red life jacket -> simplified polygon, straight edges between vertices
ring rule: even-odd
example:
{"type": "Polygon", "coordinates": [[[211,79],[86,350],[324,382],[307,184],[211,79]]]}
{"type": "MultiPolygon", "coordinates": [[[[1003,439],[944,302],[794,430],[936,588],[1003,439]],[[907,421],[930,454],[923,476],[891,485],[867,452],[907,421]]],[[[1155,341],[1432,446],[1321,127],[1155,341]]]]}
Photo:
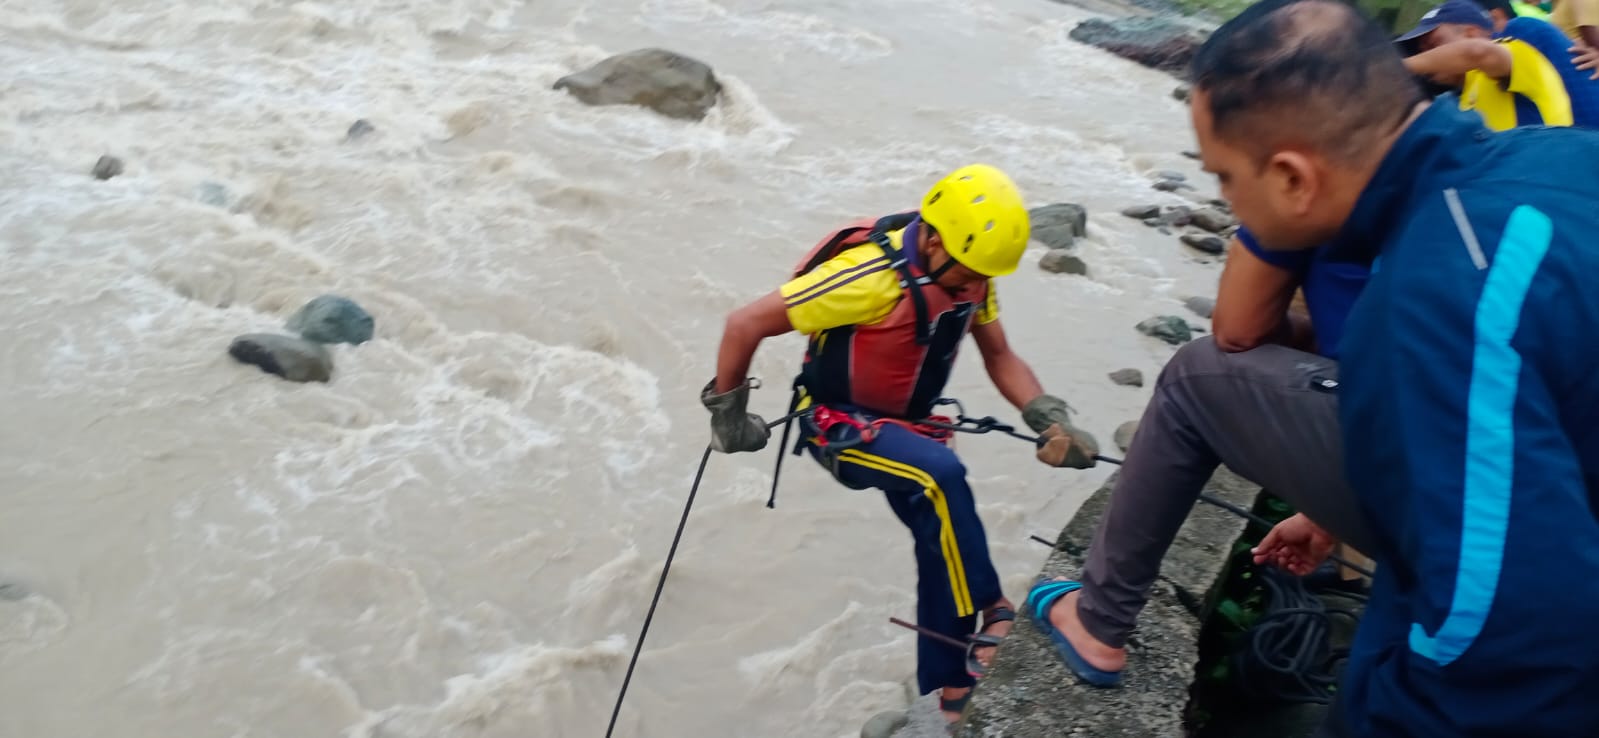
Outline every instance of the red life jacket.
{"type": "Polygon", "coordinates": [[[977,310],[987,298],[987,284],[965,291],[958,298],[935,284],[890,241],[886,233],[906,228],[918,215],[913,212],[855,222],[821,240],[796,267],[795,277],[808,272],[847,249],[871,242],[882,248],[900,277],[901,298],[886,317],[874,324],[843,326],[812,335],[797,384],[817,403],[858,409],[886,417],[914,420],[929,416],[951,373],[961,340],[968,333],[977,310]]]}

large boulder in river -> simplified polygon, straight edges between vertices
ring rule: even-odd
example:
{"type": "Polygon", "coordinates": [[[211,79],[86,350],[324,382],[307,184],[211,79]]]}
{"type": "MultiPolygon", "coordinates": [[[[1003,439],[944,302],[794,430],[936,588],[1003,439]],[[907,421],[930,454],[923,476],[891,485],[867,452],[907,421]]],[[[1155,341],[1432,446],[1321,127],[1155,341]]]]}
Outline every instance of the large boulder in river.
{"type": "Polygon", "coordinates": [[[1081,205],[1066,203],[1059,203],[1035,208],[1029,211],[1029,218],[1031,226],[1031,238],[1053,249],[1060,249],[1072,246],[1076,238],[1086,235],[1086,209],[1081,205]]]}
{"type": "Polygon", "coordinates": [[[360,344],[372,338],[375,322],[371,315],[353,301],[337,295],[326,294],[314,298],[289,319],[286,327],[298,333],[306,340],[318,343],[333,344],[339,343],[360,344]]]}
{"type": "Polygon", "coordinates": [[[236,337],[229,347],[229,354],[238,361],[256,366],[263,371],[297,382],[327,382],[331,377],[333,366],[331,354],[323,345],[299,338],[275,334],[247,334],[236,337]]]}
{"type": "Polygon", "coordinates": [[[694,59],[661,49],[643,49],[611,57],[584,71],[563,77],[554,84],[555,89],[564,89],[584,103],[591,105],[609,105],[628,104],[644,106],[668,117],[699,121],[716,103],[722,88],[710,67],[694,59]]]}
{"type": "Polygon", "coordinates": [[[1090,19],[1079,24],[1070,32],[1069,37],[1076,41],[1101,48],[1143,65],[1169,72],[1179,72],[1185,70],[1198,48],[1204,41],[1204,36],[1191,27],[1165,19],[1150,17],[1125,17],[1112,19],[1090,19]]]}

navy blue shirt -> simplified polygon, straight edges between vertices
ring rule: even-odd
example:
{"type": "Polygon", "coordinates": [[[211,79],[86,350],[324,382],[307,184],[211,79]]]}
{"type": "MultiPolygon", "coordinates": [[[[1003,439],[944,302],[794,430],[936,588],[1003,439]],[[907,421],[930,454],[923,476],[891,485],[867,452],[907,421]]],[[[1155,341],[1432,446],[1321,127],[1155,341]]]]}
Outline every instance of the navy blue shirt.
{"type": "Polygon", "coordinates": [[[1451,736],[1570,738],[1599,737],[1599,374],[1599,287],[1599,131],[1537,127],[1490,133],[1477,114],[1434,103],[1400,136],[1361,195],[1341,234],[1321,248],[1344,259],[1376,260],[1372,275],[1344,327],[1339,406],[1347,474],[1373,536],[1377,578],[1341,683],[1340,698],[1353,735],[1376,738],[1451,736]]]}
{"type": "Polygon", "coordinates": [[[1318,354],[1337,360],[1346,317],[1369,277],[1369,268],[1364,264],[1332,261],[1323,249],[1304,251],[1269,251],[1264,249],[1246,228],[1240,228],[1236,235],[1240,242],[1256,256],[1267,263],[1295,274],[1299,279],[1317,342],[1318,354]]]}

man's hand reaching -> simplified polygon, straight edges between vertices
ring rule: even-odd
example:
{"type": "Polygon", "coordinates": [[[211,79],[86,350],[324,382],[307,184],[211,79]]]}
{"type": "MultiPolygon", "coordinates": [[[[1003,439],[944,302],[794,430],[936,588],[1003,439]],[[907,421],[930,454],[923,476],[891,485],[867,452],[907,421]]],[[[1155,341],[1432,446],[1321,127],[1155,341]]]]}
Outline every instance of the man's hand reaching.
{"type": "Polygon", "coordinates": [[[1338,541],[1301,513],[1286,519],[1276,525],[1252,551],[1255,564],[1271,563],[1297,576],[1305,576],[1314,571],[1330,554],[1338,541]]]}

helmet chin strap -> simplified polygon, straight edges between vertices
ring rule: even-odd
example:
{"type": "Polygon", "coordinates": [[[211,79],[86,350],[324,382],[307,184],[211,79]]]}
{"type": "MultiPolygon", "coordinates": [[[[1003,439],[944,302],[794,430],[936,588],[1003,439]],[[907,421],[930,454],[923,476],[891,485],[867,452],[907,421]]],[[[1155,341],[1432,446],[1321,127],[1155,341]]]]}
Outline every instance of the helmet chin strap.
{"type": "Polygon", "coordinates": [[[932,271],[927,274],[927,279],[932,282],[936,283],[944,274],[956,264],[956,260],[951,256],[946,255],[946,262],[938,268],[932,271]]]}
{"type": "MultiPolygon", "coordinates": [[[[928,271],[923,279],[928,283],[935,283],[958,262],[945,250],[946,262],[935,270],[928,271]]],[[[924,222],[919,225],[931,232],[926,237],[929,246],[939,234],[924,222]]],[[[921,257],[925,263],[932,261],[929,253],[922,253],[921,257]]],[[[930,247],[929,252],[934,251],[930,247]]]]}

